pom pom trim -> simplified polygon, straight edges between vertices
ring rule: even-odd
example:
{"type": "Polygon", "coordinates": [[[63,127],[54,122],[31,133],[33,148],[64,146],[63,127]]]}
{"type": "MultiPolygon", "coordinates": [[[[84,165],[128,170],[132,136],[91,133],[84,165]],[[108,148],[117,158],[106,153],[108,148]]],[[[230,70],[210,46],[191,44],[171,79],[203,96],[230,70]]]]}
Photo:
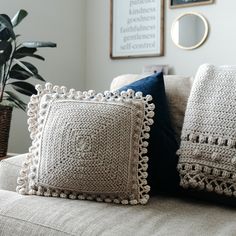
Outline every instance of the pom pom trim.
{"type": "Polygon", "coordinates": [[[116,91],[115,92],[105,91],[107,92],[97,94],[92,90],[83,92],[72,89],[68,91],[66,87],[53,86],[49,83],[46,83],[44,88],[42,85],[36,85],[37,95],[33,95],[28,105],[28,127],[32,141],[32,146],[30,147],[21,171],[20,176],[17,181],[18,185],[16,191],[21,194],[26,194],[50,197],[60,197],[62,198],[95,200],[99,202],[103,201],[106,202],[120,203],[125,205],[129,204],[133,205],[140,204],[145,204],[148,202],[149,198],[148,192],[150,191],[150,187],[147,183],[147,179],[148,157],[146,156],[147,150],[150,127],[153,123],[154,111],[153,111],[155,107],[153,103],[150,103],[152,99],[151,95],[143,96],[141,92],[135,92],[129,89],[120,93],[116,91]],[[134,154],[138,157],[137,173],[138,183],[137,185],[133,185],[133,190],[138,188],[139,196],[138,200],[131,197],[128,199],[123,199],[119,197],[115,198],[111,198],[110,196],[85,194],[39,186],[35,181],[39,159],[40,159],[38,148],[43,129],[44,122],[48,106],[49,108],[51,102],[58,99],[68,99],[90,101],[113,102],[136,106],[138,108],[143,109],[143,114],[137,113],[137,117],[141,116],[139,121],[143,123],[141,131],[137,129],[137,137],[134,135],[138,140],[139,145],[138,152],[134,154]]]}

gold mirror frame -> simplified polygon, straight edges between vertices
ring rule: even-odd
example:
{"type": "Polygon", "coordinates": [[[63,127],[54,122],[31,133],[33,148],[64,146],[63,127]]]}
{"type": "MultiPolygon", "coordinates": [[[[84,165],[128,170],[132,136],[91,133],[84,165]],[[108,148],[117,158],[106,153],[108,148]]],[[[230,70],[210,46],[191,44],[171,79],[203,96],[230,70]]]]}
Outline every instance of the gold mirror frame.
{"type": "Polygon", "coordinates": [[[184,13],[177,17],[172,24],[171,31],[171,37],[174,44],[178,47],[185,50],[191,50],[195,49],[199,47],[204,43],[207,38],[209,32],[209,28],[208,23],[206,19],[202,14],[195,12],[186,12],[188,13],[184,13]],[[181,19],[183,17],[187,15],[193,15],[197,16],[202,20],[204,24],[205,30],[204,34],[200,42],[195,45],[190,47],[186,47],[179,44],[174,41],[174,27],[177,21],[181,19]]]}

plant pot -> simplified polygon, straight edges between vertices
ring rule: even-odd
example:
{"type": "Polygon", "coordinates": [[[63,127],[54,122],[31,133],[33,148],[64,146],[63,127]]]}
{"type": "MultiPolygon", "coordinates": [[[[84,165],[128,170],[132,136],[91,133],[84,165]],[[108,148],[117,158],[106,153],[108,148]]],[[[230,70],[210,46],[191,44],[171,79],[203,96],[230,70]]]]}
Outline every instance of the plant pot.
{"type": "Polygon", "coordinates": [[[4,157],[7,155],[8,143],[10,128],[12,113],[12,107],[6,106],[0,106],[0,160],[3,156],[4,157]]]}

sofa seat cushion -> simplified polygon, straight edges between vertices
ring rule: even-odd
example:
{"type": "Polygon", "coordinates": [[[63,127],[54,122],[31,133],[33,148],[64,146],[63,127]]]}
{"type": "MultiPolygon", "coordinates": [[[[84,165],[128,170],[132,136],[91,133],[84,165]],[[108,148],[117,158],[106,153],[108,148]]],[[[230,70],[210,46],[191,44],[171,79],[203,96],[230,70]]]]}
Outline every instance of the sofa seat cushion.
{"type": "Polygon", "coordinates": [[[235,219],[236,215],[236,209],[223,208],[219,206],[209,205],[199,202],[193,202],[161,196],[151,198],[149,204],[145,206],[120,206],[113,204],[101,203],[85,201],[75,201],[66,199],[29,196],[23,196],[13,192],[0,190],[0,235],[5,235],[10,236],[15,235],[20,236],[49,235],[108,235],[123,235],[127,236],[136,235],[182,235],[180,236],[189,235],[214,236],[227,235],[235,235],[236,229],[235,219]]]}

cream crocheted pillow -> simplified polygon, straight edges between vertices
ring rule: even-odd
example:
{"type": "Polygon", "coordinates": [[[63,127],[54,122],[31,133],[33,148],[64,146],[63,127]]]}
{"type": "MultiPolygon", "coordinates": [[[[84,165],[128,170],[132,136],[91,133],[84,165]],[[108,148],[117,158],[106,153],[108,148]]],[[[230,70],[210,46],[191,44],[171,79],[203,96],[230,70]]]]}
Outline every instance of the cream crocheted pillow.
{"type": "Polygon", "coordinates": [[[148,157],[146,157],[150,127],[153,122],[154,111],[154,105],[149,102],[153,99],[149,94],[144,98],[140,92],[134,93],[131,89],[120,94],[108,92],[96,94],[92,91],[84,92],[78,92],[73,89],[69,91],[64,87],[53,86],[47,82],[44,89],[41,85],[36,86],[38,94],[31,97],[28,113],[30,117],[28,121],[30,134],[33,142],[19,176],[17,191],[21,194],[25,194],[68,198],[73,199],[84,199],[118,203],[127,204],[144,204],[148,202],[150,188],[147,184],[148,157]]]}

